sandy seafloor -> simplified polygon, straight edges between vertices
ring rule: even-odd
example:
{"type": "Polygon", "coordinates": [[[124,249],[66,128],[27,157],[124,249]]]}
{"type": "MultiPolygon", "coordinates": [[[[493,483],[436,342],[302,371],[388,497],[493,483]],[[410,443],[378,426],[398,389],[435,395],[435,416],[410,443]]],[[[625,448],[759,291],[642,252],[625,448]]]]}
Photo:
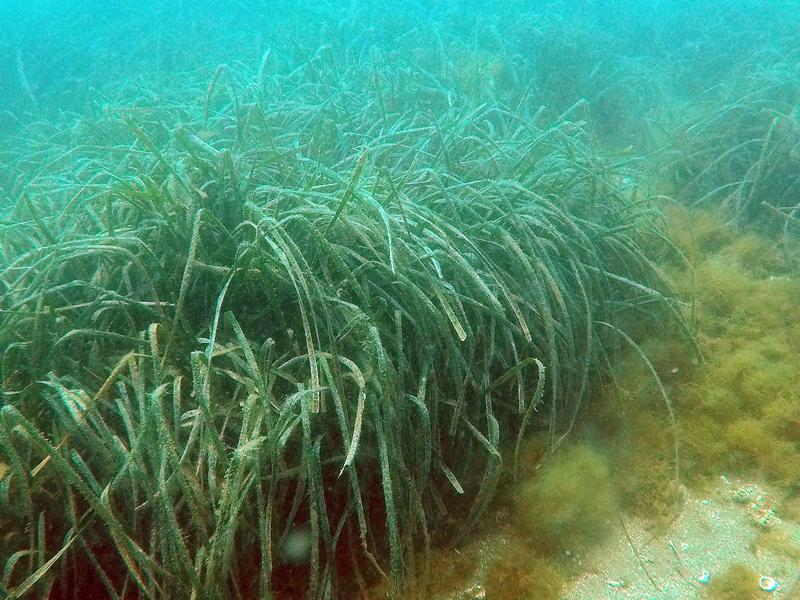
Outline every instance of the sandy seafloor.
{"type": "Polygon", "coordinates": [[[773,508],[775,498],[773,490],[746,480],[730,480],[721,475],[717,486],[702,495],[687,495],[681,512],[665,532],[654,538],[639,521],[631,520],[625,525],[641,560],[637,559],[622,527],[617,527],[607,540],[594,548],[587,559],[592,565],[591,569],[572,583],[564,598],[569,600],[620,599],[684,600],[703,597],[704,584],[699,581],[706,572],[711,580],[732,564],[739,563],[749,566],[761,576],[774,578],[780,586],[774,593],[762,592],[764,597],[788,599],[797,597],[800,565],[787,558],[754,546],[758,536],[767,530],[782,531],[800,543],[800,524],[783,521],[773,508]]]}
{"type": "MultiPolygon", "coordinates": [[[[736,563],[748,566],[760,576],[775,578],[779,586],[774,592],[758,591],[763,599],[800,600],[800,564],[786,556],[764,549],[755,542],[765,532],[781,532],[800,545],[800,523],[782,519],[774,507],[778,493],[776,489],[745,479],[729,479],[722,474],[715,485],[702,493],[686,491],[680,512],[666,529],[654,535],[647,521],[630,517],[612,527],[602,540],[584,553],[566,551],[565,560],[574,562],[575,570],[581,573],[569,581],[560,597],[564,600],[688,600],[705,598],[706,585],[700,581],[706,572],[711,580],[736,563]]],[[[480,543],[480,565],[459,592],[449,596],[449,600],[490,600],[481,583],[494,556],[509,542],[501,535],[484,538],[480,543]]],[[[757,578],[752,582],[755,590],[760,583],[757,578]]]]}

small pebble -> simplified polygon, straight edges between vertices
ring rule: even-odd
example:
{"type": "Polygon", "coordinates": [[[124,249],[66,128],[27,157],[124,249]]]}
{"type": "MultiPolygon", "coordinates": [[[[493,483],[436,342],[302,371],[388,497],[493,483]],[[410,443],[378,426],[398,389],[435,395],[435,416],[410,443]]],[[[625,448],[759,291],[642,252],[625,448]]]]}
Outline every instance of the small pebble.
{"type": "Polygon", "coordinates": [[[759,580],[759,588],[766,592],[773,592],[777,590],[779,586],[778,582],[774,578],[767,576],[761,576],[759,580]]]}

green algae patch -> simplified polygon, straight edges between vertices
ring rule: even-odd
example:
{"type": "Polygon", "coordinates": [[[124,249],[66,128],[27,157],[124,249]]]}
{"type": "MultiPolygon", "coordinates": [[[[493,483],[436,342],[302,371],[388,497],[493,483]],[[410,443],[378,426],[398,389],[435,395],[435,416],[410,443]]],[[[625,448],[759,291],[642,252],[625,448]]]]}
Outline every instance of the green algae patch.
{"type": "Polygon", "coordinates": [[[704,597],[708,600],[749,600],[757,598],[760,592],[758,585],[759,576],[750,568],[742,564],[734,564],[719,576],[712,578],[704,597]]]}
{"type": "Polygon", "coordinates": [[[618,505],[607,458],[597,450],[587,445],[582,444],[566,448],[555,454],[536,475],[519,485],[515,494],[516,517],[520,525],[531,537],[535,546],[540,550],[556,552],[566,549],[582,548],[597,540],[608,528],[616,514],[618,505]]]}
{"type": "MultiPolygon", "coordinates": [[[[584,434],[604,441],[614,488],[621,508],[637,516],[656,521],[669,519],[674,512],[677,498],[675,460],[673,441],[675,433],[667,412],[657,395],[652,379],[638,369],[636,364],[622,360],[619,371],[626,376],[619,380],[620,388],[607,387],[605,396],[594,407],[594,411],[584,426],[584,434]]],[[[660,370],[670,374],[666,368],[660,370]]]]}
{"type": "Polygon", "coordinates": [[[797,391],[800,380],[800,357],[796,350],[800,324],[795,309],[800,299],[800,283],[784,274],[778,254],[767,241],[749,234],[706,256],[697,255],[694,277],[697,301],[696,312],[700,339],[706,351],[708,361],[690,381],[676,389],[686,458],[696,473],[712,474],[726,470],[742,474],[752,471],[780,484],[788,484],[800,478],[800,414],[797,391]]]}
{"type": "MultiPolygon", "coordinates": [[[[665,210],[668,228],[682,259],[669,252],[662,262],[685,301],[685,313],[696,333],[703,356],[702,364],[660,332],[641,342],[671,396],[676,409],[680,439],[681,469],[688,484],[724,473],[760,477],[779,485],[790,486],[800,479],[800,356],[800,320],[794,308],[800,304],[800,282],[793,278],[777,245],[755,232],[739,233],[726,223],[722,215],[703,210],[693,211],[671,208],[665,210]]],[[[632,359],[617,363],[615,372],[619,390],[608,395],[594,420],[612,443],[615,471],[622,473],[620,486],[623,505],[634,508],[646,487],[638,484],[649,470],[663,470],[665,423],[656,419],[656,390],[632,359]],[[624,415],[623,424],[615,423],[617,415],[624,415]]],[[[638,514],[659,513],[651,497],[638,514]]],[[[672,491],[662,481],[661,491],[672,491]]]]}

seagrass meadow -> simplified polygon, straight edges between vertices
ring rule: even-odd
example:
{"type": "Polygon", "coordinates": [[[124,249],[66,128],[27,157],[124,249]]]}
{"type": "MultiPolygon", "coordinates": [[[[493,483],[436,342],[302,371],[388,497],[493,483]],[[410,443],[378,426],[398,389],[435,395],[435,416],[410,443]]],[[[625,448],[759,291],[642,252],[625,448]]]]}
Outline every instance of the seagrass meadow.
{"type": "MultiPolygon", "coordinates": [[[[588,551],[618,521],[639,517],[659,526],[674,520],[686,497],[725,470],[781,485],[788,520],[799,518],[800,439],[794,353],[800,160],[800,9],[796,4],[707,2],[614,2],[573,7],[560,3],[363,2],[211,4],[121,2],[111,10],[89,2],[8,2],[0,11],[0,113],[0,596],[11,598],[347,599],[352,598],[562,598],[580,573],[563,553],[588,551]],[[472,586],[474,547],[510,522],[516,530],[472,586]]],[[[795,541],[786,533],[779,547],[792,554],[795,541]]],[[[746,588],[750,570],[736,570],[746,588]]]]}

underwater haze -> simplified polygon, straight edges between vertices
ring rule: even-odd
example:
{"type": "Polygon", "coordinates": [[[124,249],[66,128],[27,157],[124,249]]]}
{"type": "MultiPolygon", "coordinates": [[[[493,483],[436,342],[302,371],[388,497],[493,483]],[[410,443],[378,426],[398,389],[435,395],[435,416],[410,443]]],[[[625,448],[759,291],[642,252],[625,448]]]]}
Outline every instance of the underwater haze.
{"type": "Polygon", "coordinates": [[[304,2],[0,1],[0,597],[15,598],[573,600],[604,598],[706,599],[795,598],[800,591],[800,278],[800,0],[709,0],[304,2]]]}

